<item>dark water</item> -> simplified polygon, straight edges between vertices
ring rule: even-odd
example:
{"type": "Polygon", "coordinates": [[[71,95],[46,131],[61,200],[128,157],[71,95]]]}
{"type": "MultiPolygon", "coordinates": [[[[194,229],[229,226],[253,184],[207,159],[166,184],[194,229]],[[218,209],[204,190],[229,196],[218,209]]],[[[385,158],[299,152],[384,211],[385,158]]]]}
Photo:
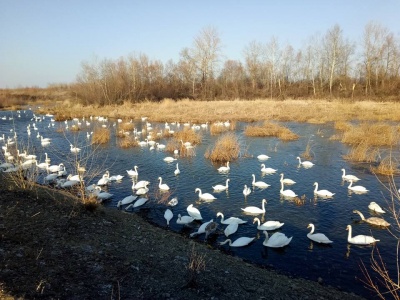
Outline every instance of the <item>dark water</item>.
{"type": "MultiPolygon", "coordinates": [[[[360,268],[362,262],[369,266],[372,246],[358,246],[348,244],[346,226],[351,223],[354,235],[367,234],[381,240],[378,244],[379,250],[392,274],[396,274],[395,263],[396,241],[387,230],[358,222],[359,216],[352,213],[354,209],[360,210],[367,217],[374,215],[368,208],[369,202],[374,201],[387,210],[386,190],[379,180],[387,184],[386,178],[376,178],[365,165],[353,165],[341,157],[349,151],[346,145],[328,139],[335,133],[331,125],[319,125],[292,123],[283,124],[301,137],[298,141],[283,142],[275,138],[250,138],[243,135],[244,124],[238,124],[236,132],[242,145],[243,156],[230,164],[230,173],[222,174],[217,172],[218,165],[213,165],[203,154],[218,137],[210,136],[208,130],[202,128],[203,142],[196,148],[194,157],[180,158],[172,163],[167,163],[162,159],[172,155],[164,151],[150,150],[148,146],[124,149],[120,148],[114,135],[116,129],[115,120],[100,123],[96,118],[81,121],[82,130],[78,132],[56,132],[60,128],[65,128],[65,122],[51,122],[51,117],[43,117],[43,121],[32,121],[33,111],[27,110],[19,112],[0,112],[0,136],[4,133],[6,139],[18,134],[18,148],[29,149],[38,156],[39,162],[43,162],[45,151],[51,159],[51,164],[65,163],[68,167],[74,156],[70,151],[70,143],[83,149],[79,155],[86,165],[101,170],[98,176],[85,179],[87,184],[96,183],[106,169],[113,175],[124,175],[123,181],[111,183],[106,189],[114,195],[105,206],[116,207],[118,201],[131,194],[132,179],[125,173],[137,164],[139,173],[138,180],[150,180],[150,202],[132,212],[145,211],[151,221],[167,228],[163,215],[167,205],[157,203],[162,196],[159,191],[157,178],[161,176],[164,183],[170,186],[168,198],[178,197],[179,204],[171,209],[175,213],[168,229],[187,235],[196,230],[201,223],[197,222],[185,227],[176,223],[177,214],[187,215],[186,207],[191,203],[200,210],[204,221],[216,218],[217,212],[222,212],[226,217],[235,216],[248,220],[230,238],[234,240],[242,236],[256,237],[255,241],[246,247],[229,249],[228,245],[219,246],[219,242],[226,240],[223,231],[226,225],[220,225],[221,234],[208,242],[215,248],[221,247],[232,255],[237,256],[261,266],[273,268],[281,272],[313,280],[320,278],[327,284],[368,297],[372,296],[361,281],[364,277],[360,268]],[[290,244],[282,249],[273,249],[263,246],[264,236],[253,223],[254,216],[244,215],[240,209],[249,206],[260,206],[263,198],[267,199],[266,212],[262,217],[264,221],[277,220],[286,224],[278,230],[293,238],[290,244]],[[91,146],[86,134],[104,123],[113,133],[110,143],[105,146],[91,146]],[[284,173],[286,178],[295,180],[296,184],[285,187],[306,198],[304,205],[297,205],[292,201],[280,197],[280,173],[284,173]],[[341,168],[345,168],[347,173],[362,178],[357,184],[367,187],[370,191],[361,195],[348,192],[347,183],[343,183],[341,168]],[[315,224],[317,231],[325,234],[334,242],[330,245],[321,245],[313,242],[307,238],[309,222],[315,224]],[[300,167],[296,158],[305,150],[307,143],[311,145],[315,165],[308,169],[300,167]],[[252,193],[245,198],[242,192],[245,184],[251,188],[252,174],[271,185],[265,189],[252,189],[252,193]],[[327,189],[335,194],[332,199],[314,199],[313,184],[317,180],[320,189],[327,189]],[[200,188],[203,193],[211,193],[218,199],[209,203],[199,201],[195,188],[200,188]],[[214,192],[212,186],[218,184],[225,185],[226,178],[230,179],[228,192],[214,192]],[[261,163],[278,170],[276,174],[264,176],[261,172],[261,163]],[[43,148],[37,133],[52,139],[51,144],[43,148]],[[270,155],[270,160],[261,162],[256,158],[260,154],[270,155]],[[181,173],[175,177],[176,162],[178,162],[181,173]],[[28,123],[31,129],[31,136],[26,135],[28,123]],[[37,131],[31,127],[35,122],[37,131]]],[[[140,121],[135,124],[140,131],[146,124],[140,121]]],[[[393,224],[390,213],[385,213],[384,218],[393,224]]],[[[195,238],[204,243],[204,234],[195,238]]],[[[155,127],[164,128],[164,124],[151,124],[155,127]]],[[[69,129],[76,122],[67,121],[69,129]]],[[[172,130],[180,130],[174,125],[170,125],[172,130]]],[[[168,144],[165,139],[159,143],[168,144]]]]}

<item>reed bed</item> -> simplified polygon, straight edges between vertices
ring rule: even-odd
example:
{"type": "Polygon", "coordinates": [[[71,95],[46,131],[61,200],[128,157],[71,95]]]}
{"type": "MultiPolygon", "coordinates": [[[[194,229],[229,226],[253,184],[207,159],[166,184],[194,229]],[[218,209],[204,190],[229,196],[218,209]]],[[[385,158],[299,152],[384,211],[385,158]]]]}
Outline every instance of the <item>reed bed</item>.
{"type": "Polygon", "coordinates": [[[371,166],[370,168],[373,173],[388,176],[392,176],[396,174],[400,173],[398,168],[397,167],[398,165],[399,164],[393,161],[391,156],[388,156],[383,159],[382,159],[378,165],[379,166],[371,166]]]}
{"type": "Polygon", "coordinates": [[[118,127],[120,129],[118,130],[129,131],[133,131],[134,129],[134,124],[129,122],[124,122],[126,123],[120,123],[118,127]]]}
{"type": "Polygon", "coordinates": [[[118,140],[118,143],[119,147],[124,148],[128,148],[135,147],[139,146],[137,140],[133,139],[135,138],[131,136],[125,136],[127,137],[118,140]]]}
{"type": "Polygon", "coordinates": [[[232,132],[229,132],[219,137],[214,146],[214,147],[210,148],[205,152],[204,156],[214,162],[226,162],[231,161],[239,157],[240,149],[240,145],[238,137],[232,132]]]}
{"type": "Polygon", "coordinates": [[[93,133],[92,138],[92,143],[95,144],[104,144],[108,143],[110,139],[111,133],[109,128],[104,128],[100,127],[102,128],[96,128],[93,133]]]}
{"type": "Polygon", "coordinates": [[[299,136],[286,127],[278,125],[278,124],[267,121],[265,121],[262,126],[248,126],[246,127],[244,132],[246,136],[259,137],[263,137],[270,136],[277,137],[282,140],[287,141],[296,140],[300,137],[299,136]]]}
{"type": "Polygon", "coordinates": [[[176,101],[166,99],[160,103],[151,102],[131,103],[127,102],[119,106],[108,106],[98,107],[93,105],[85,106],[69,101],[46,109],[46,112],[51,112],[58,120],[62,116],[69,119],[73,116],[80,118],[84,116],[97,115],[126,119],[130,118],[139,119],[143,116],[154,122],[189,122],[196,123],[225,121],[229,115],[229,120],[248,122],[263,120],[289,121],[318,123],[327,122],[342,122],[358,120],[363,121],[400,121],[400,102],[352,101],[330,101],[313,99],[309,100],[296,100],[290,99],[281,101],[265,99],[224,101],[197,101],[185,99],[176,101]]]}
{"type": "Polygon", "coordinates": [[[345,159],[357,162],[376,162],[376,160],[379,155],[379,149],[375,147],[371,147],[371,146],[364,142],[357,145],[355,145],[350,149],[349,153],[343,156],[345,159]]]}
{"type": "Polygon", "coordinates": [[[189,142],[193,145],[196,145],[201,143],[202,139],[202,135],[192,129],[185,128],[185,129],[176,132],[174,136],[175,139],[179,141],[183,141],[181,143],[185,142],[189,142]]]}
{"type": "Polygon", "coordinates": [[[210,134],[213,135],[218,135],[225,132],[232,131],[236,129],[236,122],[234,121],[229,121],[231,122],[225,121],[227,122],[223,122],[217,121],[219,122],[214,122],[210,127],[210,134]]]}

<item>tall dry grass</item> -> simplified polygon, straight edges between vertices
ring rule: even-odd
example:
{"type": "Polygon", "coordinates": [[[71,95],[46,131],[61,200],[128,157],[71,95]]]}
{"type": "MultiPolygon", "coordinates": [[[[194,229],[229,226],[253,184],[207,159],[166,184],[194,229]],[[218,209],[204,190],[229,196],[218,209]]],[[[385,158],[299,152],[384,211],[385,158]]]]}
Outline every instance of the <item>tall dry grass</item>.
{"type": "Polygon", "coordinates": [[[218,139],[213,147],[206,150],[204,156],[214,162],[224,162],[231,161],[238,158],[240,153],[240,145],[238,137],[232,132],[228,132],[218,138],[218,139]]]}
{"type": "Polygon", "coordinates": [[[95,128],[92,137],[92,143],[97,144],[105,144],[109,142],[111,135],[110,129],[108,128],[99,127],[101,128],[95,128]]]}
{"type": "Polygon", "coordinates": [[[361,143],[353,146],[347,154],[343,156],[345,159],[357,162],[375,162],[377,158],[379,155],[379,149],[375,147],[372,147],[366,143],[361,143]]]}
{"type": "Polygon", "coordinates": [[[286,127],[267,121],[265,121],[262,126],[252,126],[250,125],[246,127],[244,132],[246,136],[259,137],[265,137],[270,136],[277,137],[282,140],[287,141],[296,140],[300,137],[299,136],[286,127]]]}

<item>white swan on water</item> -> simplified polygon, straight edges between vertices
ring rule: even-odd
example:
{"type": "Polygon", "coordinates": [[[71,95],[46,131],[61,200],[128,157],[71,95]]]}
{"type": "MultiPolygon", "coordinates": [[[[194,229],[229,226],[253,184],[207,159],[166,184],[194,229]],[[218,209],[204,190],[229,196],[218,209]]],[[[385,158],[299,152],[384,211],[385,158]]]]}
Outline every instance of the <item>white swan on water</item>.
{"type": "Polygon", "coordinates": [[[269,156],[264,154],[261,154],[257,156],[257,159],[262,161],[267,160],[270,158],[269,156]]]}
{"type": "Polygon", "coordinates": [[[262,181],[255,181],[255,176],[253,173],[252,176],[253,178],[252,185],[260,188],[266,188],[270,186],[270,185],[262,181]]]}
{"type": "Polygon", "coordinates": [[[383,218],[377,217],[373,217],[365,218],[363,214],[359,211],[357,210],[353,210],[353,213],[357,213],[361,218],[361,220],[367,222],[367,223],[379,226],[386,227],[390,226],[390,223],[389,223],[385,220],[383,218]]]}
{"type": "Polygon", "coordinates": [[[307,168],[311,167],[315,164],[309,161],[304,161],[302,162],[300,157],[297,157],[297,159],[301,165],[307,168]]]}
{"type": "Polygon", "coordinates": [[[243,208],[241,208],[242,211],[246,213],[253,214],[261,214],[265,213],[265,203],[267,203],[267,201],[268,200],[264,199],[262,201],[262,208],[261,208],[254,206],[250,206],[243,208]]]}
{"type": "Polygon", "coordinates": [[[369,191],[364,187],[359,185],[355,186],[352,186],[353,182],[354,181],[350,180],[350,185],[349,183],[348,189],[352,190],[352,191],[360,193],[365,193],[369,191]]]}
{"type": "Polygon", "coordinates": [[[257,229],[260,230],[264,231],[265,230],[275,230],[283,226],[285,224],[278,221],[267,221],[262,224],[259,223],[261,223],[259,218],[255,217],[253,221],[253,224],[257,222],[257,229]]]}
{"type": "Polygon", "coordinates": [[[181,213],[180,215],[179,213],[178,218],[176,222],[178,224],[186,225],[194,221],[194,218],[190,216],[181,216],[181,213]]]}
{"type": "Polygon", "coordinates": [[[268,174],[272,174],[276,173],[277,170],[269,167],[266,167],[265,164],[261,164],[261,172],[264,173],[268,174]]]}
{"type": "Polygon", "coordinates": [[[170,209],[166,209],[166,211],[164,213],[164,218],[165,218],[167,222],[167,226],[169,226],[169,223],[172,218],[173,218],[173,214],[171,210],[170,209]]]}
{"type": "Polygon", "coordinates": [[[314,233],[315,228],[314,224],[310,223],[307,228],[311,228],[311,230],[307,235],[307,237],[313,241],[320,243],[327,244],[332,243],[332,242],[325,234],[319,233],[314,233]]]}
{"type": "Polygon", "coordinates": [[[222,172],[228,172],[230,169],[229,164],[229,160],[226,165],[227,166],[220,166],[222,167],[218,168],[218,172],[224,173],[222,172]]]}
{"type": "Polygon", "coordinates": [[[352,237],[352,227],[351,225],[347,225],[346,230],[348,230],[348,242],[352,244],[363,245],[367,245],[372,244],[380,240],[373,238],[375,237],[364,235],[359,235],[352,237]]]}
{"type": "Polygon", "coordinates": [[[211,187],[216,191],[223,191],[228,189],[228,182],[231,180],[229,179],[230,178],[226,179],[226,184],[224,185],[218,184],[214,186],[211,187]]]}
{"type": "Polygon", "coordinates": [[[123,205],[129,204],[136,200],[138,196],[130,195],[119,201],[118,200],[117,206],[118,208],[123,205]]]}
{"type": "Polygon", "coordinates": [[[293,198],[297,196],[297,194],[291,190],[290,189],[284,190],[283,187],[284,189],[284,184],[285,183],[281,182],[281,187],[280,192],[284,197],[288,197],[293,198]]]}
{"type": "Polygon", "coordinates": [[[245,237],[241,237],[232,242],[231,239],[228,239],[223,242],[220,243],[220,245],[225,245],[223,244],[229,243],[229,246],[232,247],[240,247],[245,246],[252,242],[255,238],[245,237]]]}
{"type": "Polygon", "coordinates": [[[246,186],[248,185],[244,185],[243,193],[246,198],[251,192],[251,189],[248,187],[246,186]]]}
{"type": "Polygon", "coordinates": [[[385,212],[377,203],[372,201],[368,206],[369,209],[379,213],[385,213],[385,212]]]}
{"type": "Polygon", "coordinates": [[[201,189],[200,188],[196,188],[194,193],[199,192],[199,198],[202,200],[207,201],[211,201],[216,199],[218,199],[211,194],[209,193],[202,193],[201,189]]]}
{"type": "Polygon", "coordinates": [[[263,232],[265,235],[265,239],[263,243],[264,246],[274,248],[279,248],[284,247],[290,243],[292,239],[292,237],[289,238],[284,234],[280,232],[277,232],[271,235],[271,237],[270,238],[267,231],[263,231],[263,232]]]}
{"type": "Polygon", "coordinates": [[[219,217],[221,217],[221,224],[229,224],[227,225],[234,223],[242,224],[247,223],[247,221],[240,219],[242,218],[234,217],[229,217],[228,219],[224,219],[224,216],[222,212],[218,212],[216,216],[219,217]]]}
{"type": "Polygon", "coordinates": [[[280,182],[282,182],[287,185],[291,185],[297,183],[291,179],[287,178],[284,178],[284,174],[282,172],[280,175],[281,177],[280,182]]]}
{"type": "Polygon", "coordinates": [[[160,177],[158,177],[159,182],[160,180],[159,185],[159,189],[164,190],[165,190],[165,191],[170,189],[168,185],[164,183],[163,185],[162,182],[162,178],[160,177]]]}
{"type": "Polygon", "coordinates": [[[176,169],[174,171],[175,176],[176,175],[180,174],[180,169],[179,171],[178,162],[176,165],[176,169]]]}
{"type": "Polygon", "coordinates": [[[213,222],[213,219],[212,219],[209,221],[204,223],[199,227],[197,231],[190,234],[189,236],[192,237],[199,235],[206,232],[205,230],[208,225],[212,222],[213,222]]]}
{"type": "Polygon", "coordinates": [[[127,170],[128,175],[131,176],[138,176],[138,168],[135,164],[134,169],[135,170],[130,169],[132,170],[127,170]]]}
{"type": "Polygon", "coordinates": [[[194,204],[190,204],[187,208],[187,213],[188,211],[189,216],[193,217],[196,220],[202,220],[202,218],[201,214],[199,210],[192,205],[194,204]]]}
{"type": "Polygon", "coordinates": [[[225,228],[224,233],[226,237],[227,237],[232,234],[236,232],[238,228],[239,224],[237,223],[232,223],[230,224],[225,228]]]}
{"type": "Polygon", "coordinates": [[[344,168],[341,169],[342,173],[342,179],[348,181],[353,180],[351,181],[355,181],[353,182],[357,181],[361,179],[353,175],[346,175],[345,170],[344,168]]]}
{"type": "Polygon", "coordinates": [[[318,182],[314,182],[313,186],[314,185],[315,186],[314,193],[315,194],[322,197],[331,197],[336,194],[334,193],[333,193],[327,190],[318,190],[318,182]]]}

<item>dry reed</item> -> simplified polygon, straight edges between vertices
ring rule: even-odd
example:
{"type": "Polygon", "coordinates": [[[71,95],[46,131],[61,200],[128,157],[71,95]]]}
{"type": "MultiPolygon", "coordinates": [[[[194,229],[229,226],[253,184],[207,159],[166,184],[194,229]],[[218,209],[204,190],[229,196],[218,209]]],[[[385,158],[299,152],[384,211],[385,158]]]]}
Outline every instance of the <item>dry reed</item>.
{"type": "Polygon", "coordinates": [[[127,122],[119,124],[118,128],[120,129],[118,130],[129,131],[133,131],[134,129],[134,124],[129,122],[127,122]]]}
{"type": "Polygon", "coordinates": [[[370,168],[373,173],[382,175],[391,176],[392,176],[399,173],[399,171],[397,168],[397,164],[394,163],[391,156],[388,156],[381,160],[377,167],[371,166],[370,168]]]}
{"type": "Polygon", "coordinates": [[[231,161],[238,158],[240,153],[240,144],[237,136],[233,133],[229,132],[221,136],[216,142],[212,149],[208,148],[204,155],[204,156],[214,162],[224,162],[231,161]]]}
{"type": "Polygon", "coordinates": [[[361,143],[359,144],[354,146],[350,149],[349,153],[343,156],[345,159],[358,162],[375,162],[378,155],[379,155],[379,151],[377,148],[369,146],[367,143],[361,143]]]}
{"type": "Polygon", "coordinates": [[[261,126],[247,126],[244,132],[246,136],[259,137],[273,136],[285,141],[296,140],[299,138],[298,135],[294,134],[291,130],[285,127],[271,122],[265,121],[263,125],[261,126]]]}
{"type": "Polygon", "coordinates": [[[138,146],[138,142],[131,136],[126,136],[126,138],[120,139],[118,142],[119,147],[123,148],[127,148],[136,147],[138,146]]]}
{"type": "Polygon", "coordinates": [[[92,143],[97,144],[104,144],[109,142],[111,133],[110,134],[110,129],[100,127],[102,128],[96,128],[93,133],[92,138],[92,143]]]}

